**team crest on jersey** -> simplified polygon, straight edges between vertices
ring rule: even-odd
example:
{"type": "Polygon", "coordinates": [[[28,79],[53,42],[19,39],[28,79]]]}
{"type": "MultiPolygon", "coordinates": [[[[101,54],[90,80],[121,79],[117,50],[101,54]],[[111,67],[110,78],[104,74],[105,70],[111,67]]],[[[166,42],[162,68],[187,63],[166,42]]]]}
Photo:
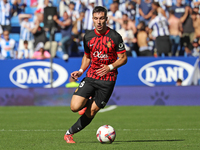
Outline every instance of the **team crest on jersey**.
{"type": "Polygon", "coordinates": [[[107,47],[110,48],[112,46],[111,41],[108,41],[107,43],[107,47]]]}

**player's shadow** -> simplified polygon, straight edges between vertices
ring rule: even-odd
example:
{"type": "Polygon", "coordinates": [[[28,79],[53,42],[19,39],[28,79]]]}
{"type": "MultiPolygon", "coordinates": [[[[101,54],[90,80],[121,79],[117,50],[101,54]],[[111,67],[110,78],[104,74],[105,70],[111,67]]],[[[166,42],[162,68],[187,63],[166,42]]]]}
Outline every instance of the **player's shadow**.
{"type": "Polygon", "coordinates": [[[135,140],[121,141],[115,141],[115,143],[120,142],[118,143],[125,142],[174,142],[181,141],[185,141],[185,139],[177,139],[169,140],[165,139],[167,140],[135,140]]]}
{"type": "MultiPolygon", "coordinates": [[[[126,142],[174,142],[185,141],[185,139],[175,139],[171,140],[135,140],[121,141],[117,141],[119,140],[114,141],[115,144],[118,144],[126,142]]],[[[90,141],[92,142],[88,142],[91,143],[100,143],[97,141],[90,141]]],[[[86,143],[84,142],[78,142],[81,143],[86,143]]]]}

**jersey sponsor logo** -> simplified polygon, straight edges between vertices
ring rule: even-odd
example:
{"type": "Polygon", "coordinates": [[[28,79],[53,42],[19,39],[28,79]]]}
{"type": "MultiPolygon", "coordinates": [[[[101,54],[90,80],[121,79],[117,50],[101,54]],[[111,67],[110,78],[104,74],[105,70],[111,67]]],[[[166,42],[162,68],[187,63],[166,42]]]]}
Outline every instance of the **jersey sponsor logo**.
{"type": "MultiPolygon", "coordinates": [[[[50,88],[51,86],[51,78],[50,80],[51,74],[50,64],[49,62],[37,61],[32,61],[34,62],[29,62],[21,64],[12,69],[9,75],[9,77],[12,83],[21,88],[26,88],[34,86],[37,87],[37,86],[41,86],[45,88],[50,88]]],[[[53,63],[52,65],[53,71],[54,80],[52,84],[53,87],[57,87],[65,83],[68,77],[68,72],[61,66],[57,64],[53,63]]]]}
{"type": "Polygon", "coordinates": [[[164,83],[177,82],[175,81],[179,78],[183,80],[182,84],[185,85],[187,85],[191,78],[194,70],[194,67],[190,64],[182,61],[176,60],[157,60],[159,61],[154,61],[145,65],[139,70],[138,75],[139,79],[145,84],[149,86],[152,86],[159,85],[159,83],[164,83]]]}
{"type": "Polygon", "coordinates": [[[118,47],[119,45],[119,50],[124,50],[125,48],[125,47],[124,43],[119,43],[118,47]]]}
{"type": "Polygon", "coordinates": [[[112,46],[111,41],[108,41],[107,43],[107,47],[110,48],[112,46]]]}
{"type": "Polygon", "coordinates": [[[109,58],[107,54],[102,54],[101,52],[97,51],[96,50],[93,54],[93,56],[98,58],[101,59],[108,60],[109,58]]]}

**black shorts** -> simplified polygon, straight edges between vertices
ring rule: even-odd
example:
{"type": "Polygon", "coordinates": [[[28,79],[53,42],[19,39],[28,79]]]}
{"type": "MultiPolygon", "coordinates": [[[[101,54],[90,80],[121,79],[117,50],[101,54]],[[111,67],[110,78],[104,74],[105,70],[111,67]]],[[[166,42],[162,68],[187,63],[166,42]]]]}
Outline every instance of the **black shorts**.
{"type": "Polygon", "coordinates": [[[80,83],[78,88],[75,90],[74,95],[78,95],[87,98],[88,100],[91,95],[93,97],[96,104],[99,108],[104,108],[106,105],[113,91],[115,85],[115,81],[106,81],[94,79],[86,77],[80,82],[80,83]]]}

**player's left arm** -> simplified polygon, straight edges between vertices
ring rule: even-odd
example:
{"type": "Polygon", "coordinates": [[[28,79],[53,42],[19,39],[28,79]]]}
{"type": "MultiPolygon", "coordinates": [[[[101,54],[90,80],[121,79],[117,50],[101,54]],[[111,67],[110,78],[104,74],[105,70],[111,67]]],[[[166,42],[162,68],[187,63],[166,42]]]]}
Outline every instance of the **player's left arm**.
{"type": "Polygon", "coordinates": [[[122,52],[124,53],[119,53],[118,56],[118,58],[114,63],[107,65],[102,64],[100,69],[97,70],[97,74],[100,76],[103,76],[114,69],[116,69],[126,64],[127,62],[127,57],[126,52],[122,52]]]}

